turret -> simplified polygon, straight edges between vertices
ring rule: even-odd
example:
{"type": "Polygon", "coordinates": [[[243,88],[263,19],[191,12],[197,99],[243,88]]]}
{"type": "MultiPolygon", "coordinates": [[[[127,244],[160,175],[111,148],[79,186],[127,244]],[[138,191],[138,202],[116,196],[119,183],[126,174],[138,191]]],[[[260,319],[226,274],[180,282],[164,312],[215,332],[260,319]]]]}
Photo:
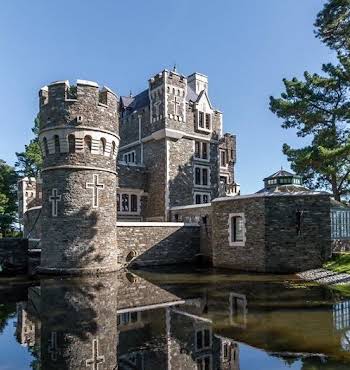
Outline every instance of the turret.
{"type": "Polygon", "coordinates": [[[46,86],[40,90],[40,130],[39,137],[44,159],[42,173],[42,237],[41,241],[42,249],[40,272],[45,273],[77,274],[107,272],[117,270],[116,209],[116,157],[119,144],[118,127],[118,98],[111,90],[104,87],[101,91],[95,82],[78,80],[76,86],[70,86],[68,81],[59,81],[46,86]]]}

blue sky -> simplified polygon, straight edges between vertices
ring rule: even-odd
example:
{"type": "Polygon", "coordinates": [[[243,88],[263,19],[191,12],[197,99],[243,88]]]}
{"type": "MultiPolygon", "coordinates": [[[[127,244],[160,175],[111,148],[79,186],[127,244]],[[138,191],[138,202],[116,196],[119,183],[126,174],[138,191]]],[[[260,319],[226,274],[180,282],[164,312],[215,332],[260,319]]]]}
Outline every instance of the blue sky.
{"type": "Polygon", "coordinates": [[[123,1],[111,0],[97,1],[62,0],[58,1],[36,0],[13,0],[0,3],[0,73],[1,79],[0,100],[0,157],[13,165],[16,151],[21,151],[31,137],[31,127],[38,108],[37,93],[40,87],[52,81],[66,79],[73,81],[79,78],[97,81],[101,85],[105,84],[121,95],[139,92],[147,86],[148,79],[154,74],[177,63],[179,72],[187,75],[195,71],[209,75],[209,94],[214,105],[224,113],[224,129],[237,135],[238,151],[236,177],[244,193],[254,192],[261,188],[263,178],[283,166],[289,168],[281,150],[282,143],[287,142],[293,146],[301,145],[294,132],[280,129],[281,122],[268,109],[269,96],[281,94],[283,77],[301,76],[304,70],[318,73],[322,62],[334,61],[334,54],[314,38],[313,25],[316,14],[324,4],[323,0],[300,1],[296,0],[216,0],[146,0],[123,1]]]}

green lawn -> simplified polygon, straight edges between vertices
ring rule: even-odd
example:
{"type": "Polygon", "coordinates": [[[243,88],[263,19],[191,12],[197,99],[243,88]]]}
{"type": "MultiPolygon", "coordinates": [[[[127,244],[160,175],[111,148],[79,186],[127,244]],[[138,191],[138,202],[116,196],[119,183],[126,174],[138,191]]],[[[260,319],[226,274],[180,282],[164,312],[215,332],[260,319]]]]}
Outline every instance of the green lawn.
{"type": "Polygon", "coordinates": [[[344,273],[350,273],[350,253],[342,253],[344,254],[340,254],[334,255],[334,256],[331,260],[325,263],[323,267],[327,269],[335,272],[344,273]]]}

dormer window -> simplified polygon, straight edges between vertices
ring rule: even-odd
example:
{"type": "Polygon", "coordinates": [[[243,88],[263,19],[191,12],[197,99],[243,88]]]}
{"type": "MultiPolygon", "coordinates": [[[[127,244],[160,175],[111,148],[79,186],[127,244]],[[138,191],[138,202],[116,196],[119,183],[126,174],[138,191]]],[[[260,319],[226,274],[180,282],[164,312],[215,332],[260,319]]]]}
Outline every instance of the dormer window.
{"type": "Polygon", "coordinates": [[[211,115],[212,114],[201,111],[198,111],[197,118],[198,130],[209,132],[212,128],[211,115]]]}

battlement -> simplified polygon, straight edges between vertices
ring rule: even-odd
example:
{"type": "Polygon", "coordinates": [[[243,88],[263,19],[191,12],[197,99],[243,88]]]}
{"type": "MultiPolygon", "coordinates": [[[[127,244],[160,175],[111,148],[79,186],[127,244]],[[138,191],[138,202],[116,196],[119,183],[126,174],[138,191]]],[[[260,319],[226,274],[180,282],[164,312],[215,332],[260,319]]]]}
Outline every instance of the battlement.
{"type": "Polygon", "coordinates": [[[95,82],[83,80],[77,80],[76,85],[70,85],[69,81],[57,81],[43,87],[39,92],[40,106],[39,119],[40,117],[40,128],[41,132],[48,130],[69,128],[76,130],[89,129],[105,131],[117,135],[119,130],[118,117],[118,97],[112,90],[105,86],[100,89],[99,85],[95,82]]]}
{"type": "Polygon", "coordinates": [[[84,80],[77,80],[76,85],[70,85],[70,81],[66,80],[64,81],[57,81],[41,88],[39,92],[40,104],[40,108],[47,104],[56,104],[60,102],[72,102],[81,100],[88,100],[89,104],[101,105],[115,107],[117,107],[118,97],[112,90],[105,86],[100,89],[99,85],[96,82],[84,80]]]}

